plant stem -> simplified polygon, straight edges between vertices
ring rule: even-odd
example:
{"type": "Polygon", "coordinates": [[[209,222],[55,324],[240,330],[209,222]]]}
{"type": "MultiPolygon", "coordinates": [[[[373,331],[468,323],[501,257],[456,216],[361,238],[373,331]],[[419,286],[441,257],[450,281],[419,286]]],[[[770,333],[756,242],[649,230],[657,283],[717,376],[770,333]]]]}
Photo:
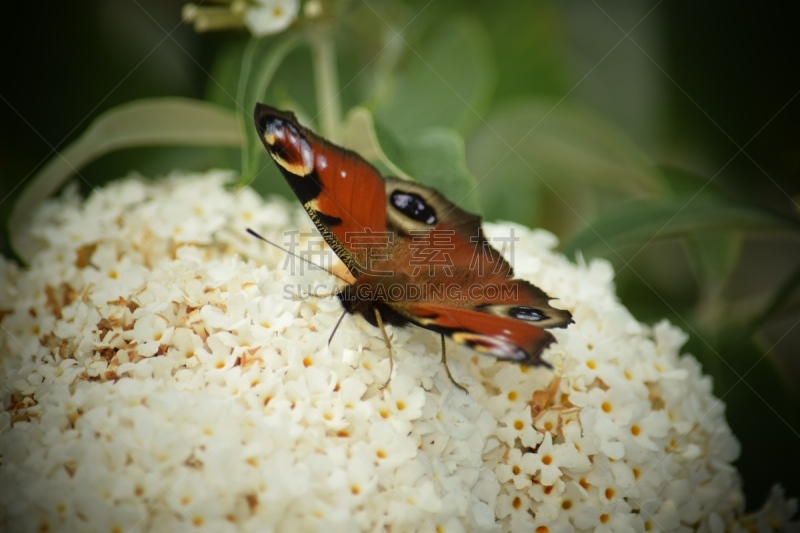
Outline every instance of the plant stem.
{"type": "Polygon", "coordinates": [[[317,111],[320,118],[321,129],[323,136],[334,142],[338,141],[341,122],[341,105],[336,60],[335,46],[330,35],[326,31],[325,35],[312,36],[310,42],[316,89],[317,111]]]}
{"type": "Polygon", "coordinates": [[[250,114],[242,108],[246,102],[248,81],[250,77],[255,53],[259,41],[256,39],[249,39],[244,51],[238,84],[236,101],[238,105],[236,114],[239,125],[242,132],[243,142],[241,153],[241,176],[238,182],[239,186],[244,183],[246,178],[247,182],[251,181],[250,173],[254,174],[254,170],[248,165],[253,149],[251,137],[248,133],[247,129],[252,127],[251,121],[247,120],[250,114]]]}

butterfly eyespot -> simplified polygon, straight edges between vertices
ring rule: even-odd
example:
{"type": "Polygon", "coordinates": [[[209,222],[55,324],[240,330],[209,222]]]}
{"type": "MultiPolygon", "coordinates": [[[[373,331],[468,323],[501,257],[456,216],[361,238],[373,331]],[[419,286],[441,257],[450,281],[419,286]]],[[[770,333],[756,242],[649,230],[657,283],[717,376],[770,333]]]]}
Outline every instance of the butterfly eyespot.
{"type": "Polygon", "coordinates": [[[428,225],[433,225],[437,223],[437,218],[434,209],[427,203],[423,199],[419,194],[412,193],[396,190],[389,196],[389,201],[392,206],[409,218],[428,225]]]}
{"type": "Polygon", "coordinates": [[[541,321],[547,318],[540,310],[525,306],[516,306],[509,309],[508,313],[510,317],[525,321],[536,322],[541,321]]]}
{"type": "Polygon", "coordinates": [[[292,124],[287,123],[280,119],[273,119],[264,124],[263,138],[269,153],[275,162],[294,175],[301,177],[309,175],[314,169],[314,155],[309,143],[292,124]]]}

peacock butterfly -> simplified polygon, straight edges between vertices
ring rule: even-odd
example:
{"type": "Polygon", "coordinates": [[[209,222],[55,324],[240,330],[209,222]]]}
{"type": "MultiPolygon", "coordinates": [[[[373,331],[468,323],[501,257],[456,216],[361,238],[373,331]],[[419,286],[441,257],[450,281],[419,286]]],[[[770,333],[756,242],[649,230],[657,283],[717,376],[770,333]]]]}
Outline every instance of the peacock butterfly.
{"type": "Polygon", "coordinates": [[[526,365],[551,366],[541,358],[541,352],[554,341],[554,336],[543,328],[564,327],[573,322],[570,312],[549,306],[549,298],[543,291],[524,280],[513,279],[513,269],[483,235],[480,218],[457,207],[435,190],[410,181],[382,177],[379,171],[357,154],[327,141],[299,124],[294,114],[257,103],[254,114],[257,131],[267,151],[304,207],[322,236],[350,272],[352,283],[345,285],[337,294],[346,312],[362,316],[372,325],[380,328],[391,354],[391,347],[383,325],[403,326],[414,324],[442,335],[443,360],[445,335],[482,353],[526,365]]]}

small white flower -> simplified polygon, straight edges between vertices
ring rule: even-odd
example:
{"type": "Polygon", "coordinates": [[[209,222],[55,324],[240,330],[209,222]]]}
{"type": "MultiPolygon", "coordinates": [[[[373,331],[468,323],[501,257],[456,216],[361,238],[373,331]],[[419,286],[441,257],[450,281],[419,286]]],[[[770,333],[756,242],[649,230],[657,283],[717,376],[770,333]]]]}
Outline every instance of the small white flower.
{"type": "Polygon", "coordinates": [[[168,355],[176,358],[178,363],[187,366],[194,366],[197,362],[196,354],[203,346],[203,339],[189,328],[184,327],[174,328],[172,336],[172,345],[167,352],[168,355]]]}
{"type": "Polygon", "coordinates": [[[392,379],[387,404],[396,417],[402,420],[413,420],[419,418],[422,412],[422,408],[425,403],[425,393],[423,389],[417,386],[412,378],[406,375],[399,375],[392,379]]]}
{"type": "Polygon", "coordinates": [[[362,460],[371,465],[380,473],[394,470],[397,467],[416,455],[417,446],[413,440],[399,432],[390,422],[376,422],[368,431],[369,441],[357,442],[352,448],[355,455],[362,460]]]}
{"type": "Polygon", "coordinates": [[[511,411],[499,421],[505,426],[501,427],[497,430],[497,435],[507,445],[513,447],[518,439],[526,447],[535,447],[542,441],[543,437],[533,426],[532,416],[529,409],[525,409],[521,411],[511,411]]]}
{"type": "Polygon", "coordinates": [[[508,451],[508,457],[505,463],[498,465],[495,470],[499,482],[506,483],[513,480],[514,487],[518,490],[531,486],[532,482],[531,478],[537,471],[535,462],[532,453],[527,453],[523,454],[521,450],[514,448],[508,451]]]}
{"type": "Polygon", "coordinates": [[[548,432],[532,457],[529,467],[536,473],[541,484],[548,486],[554,485],[562,475],[561,468],[585,469],[589,464],[588,458],[577,450],[571,443],[559,444],[553,444],[552,434],[548,432]]]}
{"type": "Polygon", "coordinates": [[[552,485],[544,485],[537,483],[531,486],[528,490],[529,496],[539,504],[535,507],[537,519],[555,521],[562,512],[562,497],[565,491],[566,486],[563,481],[559,480],[552,485]]]}
{"type": "Polygon", "coordinates": [[[160,347],[170,343],[174,328],[169,326],[169,322],[167,318],[161,314],[151,313],[139,313],[140,318],[136,319],[131,334],[124,337],[137,343],[137,353],[143,357],[150,357],[156,354],[160,347]]]}
{"type": "Polygon", "coordinates": [[[627,428],[630,435],[627,439],[632,439],[640,447],[651,452],[657,451],[659,447],[656,442],[664,438],[668,433],[670,426],[668,415],[662,410],[657,411],[652,411],[644,416],[641,420],[635,421],[627,428]]]}
{"type": "Polygon", "coordinates": [[[497,501],[497,516],[502,519],[510,517],[514,520],[517,525],[521,525],[525,523],[532,522],[532,517],[530,513],[531,500],[525,491],[519,491],[511,488],[507,493],[499,495],[497,501]]]}
{"type": "Polygon", "coordinates": [[[245,24],[255,36],[264,36],[282,31],[288,27],[297,16],[299,9],[299,4],[298,0],[257,0],[257,5],[247,10],[244,15],[245,24]]]}
{"type": "Polygon", "coordinates": [[[531,382],[531,372],[523,373],[520,366],[515,365],[505,367],[499,370],[494,380],[502,386],[497,394],[490,396],[487,400],[487,405],[495,416],[500,418],[511,410],[522,410],[530,399],[534,386],[531,382]]]}

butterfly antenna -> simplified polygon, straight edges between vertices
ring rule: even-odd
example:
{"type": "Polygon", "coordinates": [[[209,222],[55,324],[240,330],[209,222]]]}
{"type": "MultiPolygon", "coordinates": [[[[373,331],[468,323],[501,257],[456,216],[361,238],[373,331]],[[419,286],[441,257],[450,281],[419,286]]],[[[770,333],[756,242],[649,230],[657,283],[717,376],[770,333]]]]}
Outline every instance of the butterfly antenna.
{"type": "Polygon", "coordinates": [[[330,345],[334,337],[334,336],[347,313],[347,310],[344,310],[341,315],[336,324],[328,340],[328,345],[330,345]]]}
{"type": "Polygon", "coordinates": [[[303,257],[268,239],[259,234],[251,228],[246,228],[246,231],[251,235],[281,250],[290,255],[325,271],[331,275],[336,277],[349,284],[348,280],[329,269],[317,264],[305,257],[303,257]]]}

